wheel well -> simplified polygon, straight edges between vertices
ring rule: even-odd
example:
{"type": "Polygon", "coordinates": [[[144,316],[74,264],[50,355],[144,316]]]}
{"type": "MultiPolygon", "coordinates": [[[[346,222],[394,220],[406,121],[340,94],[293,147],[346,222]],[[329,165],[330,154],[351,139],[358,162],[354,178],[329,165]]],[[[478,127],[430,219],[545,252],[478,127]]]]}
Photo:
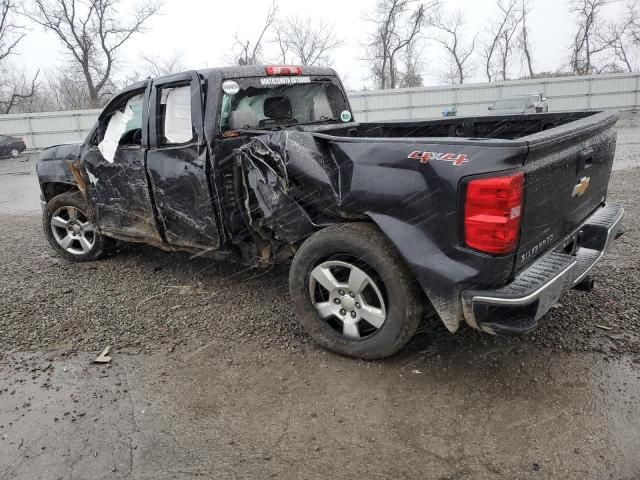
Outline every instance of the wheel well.
{"type": "Polygon", "coordinates": [[[68,192],[73,191],[77,191],[78,189],[76,185],[67,183],[46,183],[42,185],[42,189],[45,202],[48,202],[56,196],[68,192]]]}

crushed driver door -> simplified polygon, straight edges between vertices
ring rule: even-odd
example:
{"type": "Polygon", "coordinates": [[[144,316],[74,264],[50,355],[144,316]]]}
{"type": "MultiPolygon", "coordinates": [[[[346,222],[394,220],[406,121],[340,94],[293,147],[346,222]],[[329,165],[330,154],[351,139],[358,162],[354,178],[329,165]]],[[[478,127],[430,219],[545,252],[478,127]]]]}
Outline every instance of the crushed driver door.
{"type": "Polygon", "coordinates": [[[117,238],[148,243],[160,243],[162,240],[157,227],[145,169],[145,158],[147,143],[146,115],[150,85],[148,81],[146,87],[139,84],[126,90],[110,101],[98,120],[97,125],[83,149],[81,160],[87,179],[87,196],[92,210],[94,221],[102,233],[117,238]]]}

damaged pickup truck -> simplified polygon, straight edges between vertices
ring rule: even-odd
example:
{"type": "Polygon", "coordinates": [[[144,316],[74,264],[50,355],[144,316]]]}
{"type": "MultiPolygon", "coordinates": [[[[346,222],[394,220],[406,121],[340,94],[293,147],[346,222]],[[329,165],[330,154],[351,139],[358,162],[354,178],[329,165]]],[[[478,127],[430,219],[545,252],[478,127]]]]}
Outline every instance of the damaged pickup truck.
{"type": "Polygon", "coordinates": [[[355,121],[341,82],[331,68],[256,66],[193,71],[146,81],[128,87],[109,102],[83,144],[52,147],[41,153],[37,168],[42,195],[44,231],[52,247],[63,257],[77,261],[97,260],[108,252],[115,240],[146,243],[167,250],[181,250],[258,267],[291,261],[289,288],[299,322],[321,346],[341,354],[368,359],[383,358],[396,352],[412,337],[425,315],[435,312],[449,331],[456,332],[462,323],[491,334],[530,332],[566,289],[591,285],[588,273],[619,234],[623,208],[606,200],[616,143],[615,112],[571,112],[442,119],[429,121],[362,123],[355,121]]]}

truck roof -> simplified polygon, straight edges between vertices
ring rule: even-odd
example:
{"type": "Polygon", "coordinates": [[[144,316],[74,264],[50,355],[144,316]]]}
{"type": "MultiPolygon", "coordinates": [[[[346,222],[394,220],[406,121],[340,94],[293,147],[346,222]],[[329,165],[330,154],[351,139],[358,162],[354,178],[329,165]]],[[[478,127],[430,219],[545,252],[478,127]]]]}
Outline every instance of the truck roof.
{"type": "MultiPolygon", "coordinates": [[[[159,77],[151,77],[126,86],[121,92],[128,91],[144,87],[149,79],[156,80],[167,79],[194,70],[199,74],[205,78],[214,79],[225,79],[249,77],[262,77],[266,76],[265,67],[270,65],[253,65],[249,66],[234,66],[187,70],[159,77]]],[[[324,76],[338,76],[333,68],[301,65],[295,65],[303,69],[301,75],[324,76]]]]}
{"type": "MultiPolygon", "coordinates": [[[[216,74],[224,78],[258,77],[266,76],[265,67],[269,65],[253,65],[251,66],[237,66],[214,68],[202,70],[198,70],[199,73],[205,76],[216,74]]],[[[302,75],[326,75],[335,76],[336,72],[332,68],[311,66],[299,66],[302,70],[302,75]]]]}

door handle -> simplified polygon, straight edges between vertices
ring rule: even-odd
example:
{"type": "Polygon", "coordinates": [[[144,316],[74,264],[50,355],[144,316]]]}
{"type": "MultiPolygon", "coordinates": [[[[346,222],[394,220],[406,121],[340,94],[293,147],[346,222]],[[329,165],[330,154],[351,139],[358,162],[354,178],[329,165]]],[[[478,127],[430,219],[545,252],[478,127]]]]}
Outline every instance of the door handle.
{"type": "Polygon", "coordinates": [[[591,167],[593,163],[593,158],[594,152],[593,148],[587,148],[579,153],[578,161],[577,166],[577,174],[591,167]]]}

